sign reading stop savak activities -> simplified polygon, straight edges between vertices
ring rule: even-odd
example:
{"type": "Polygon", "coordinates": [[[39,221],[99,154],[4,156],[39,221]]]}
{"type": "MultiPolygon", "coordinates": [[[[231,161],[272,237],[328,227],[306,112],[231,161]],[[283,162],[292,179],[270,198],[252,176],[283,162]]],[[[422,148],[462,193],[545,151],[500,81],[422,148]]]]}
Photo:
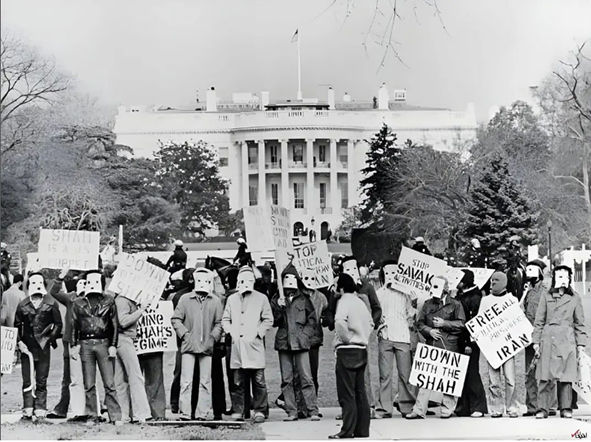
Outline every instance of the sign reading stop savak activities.
{"type": "Polygon", "coordinates": [[[13,327],[9,327],[1,326],[0,345],[1,349],[0,360],[0,372],[3,374],[8,374],[12,372],[14,366],[18,329],[13,327]]]}
{"type": "Polygon", "coordinates": [[[417,347],[413,361],[412,368],[409,380],[410,384],[433,391],[440,392],[444,394],[460,397],[461,396],[469,361],[469,356],[420,343],[417,347]]]}
{"type": "Polygon", "coordinates": [[[502,364],[528,346],[532,341],[533,327],[526,317],[515,297],[511,297],[508,301],[499,302],[478,313],[475,317],[466,323],[466,327],[472,337],[476,342],[492,367],[499,368],[502,364]]]}
{"type": "Polygon", "coordinates": [[[578,394],[587,404],[591,404],[591,357],[583,351],[579,351],[577,356],[578,364],[578,381],[573,383],[573,388],[578,394]]]}
{"type": "Polygon", "coordinates": [[[419,307],[428,298],[433,277],[445,276],[448,268],[447,263],[443,260],[421,253],[403,246],[397,265],[397,273],[395,276],[395,283],[396,289],[408,294],[413,298],[418,299],[419,307]]]}
{"type": "Polygon", "coordinates": [[[156,308],[158,302],[169,280],[170,274],[169,272],[152,264],[147,262],[144,257],[137,255],[133,255],[122,253],[120,259],[118,266],[109,285],[108,290],[123,296],[141,305],[148,305],[152,308],[156,308]]]}
{"type": "Polygon", "coordinates": [[[174,311],[172,301],[159,301],[155,309],[151,308],[147,309],[137,323],[137,336],[134,342],[137,354],[167,351],[177,351],[177,346],[176,335],[171,323],[171,319],[174,311]]]}
{"type": "Polygon", "coordinates": [[[291,261],[301,276],[304,269],[310,269],[315,271],[317,284],[315,288],[328,287],[333,283],[333,271],[331,265],[330,255],[329,255],[326,240],[294,246],[292,251],[276,252],[279,257],[278,261],[283,268],[291,261]]]}
{"type": "Polygon", "coordinates": [[[90,270],[97,269],[99,265],[100,232],[73,230],[41,229],[38,247],[39,264],[41,268],[60,269],[67,267],[73,270],[90,270]]]}

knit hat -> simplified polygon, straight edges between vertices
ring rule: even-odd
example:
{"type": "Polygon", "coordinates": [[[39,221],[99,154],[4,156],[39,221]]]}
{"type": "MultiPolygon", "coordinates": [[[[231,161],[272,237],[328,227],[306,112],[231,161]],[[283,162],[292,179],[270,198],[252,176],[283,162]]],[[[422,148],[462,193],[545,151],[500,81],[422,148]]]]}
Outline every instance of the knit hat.
{"type": "Polygon", "coordinates": [[[468,288],[468,287],[472,287],[474,284],[474,274],[471,270],[467,269],[461,269],[464,274],[464,275],[460,281],[460,283],[463,283],[463,287],[468,288]]]}
{"type": "Polygon", "coordinates": [[[281,275],[282,279],[288,274],[294,275],[298,281],[300,280],[300,276],[295,266],[291,263],[290,262],[282,272],[281,275]]]}

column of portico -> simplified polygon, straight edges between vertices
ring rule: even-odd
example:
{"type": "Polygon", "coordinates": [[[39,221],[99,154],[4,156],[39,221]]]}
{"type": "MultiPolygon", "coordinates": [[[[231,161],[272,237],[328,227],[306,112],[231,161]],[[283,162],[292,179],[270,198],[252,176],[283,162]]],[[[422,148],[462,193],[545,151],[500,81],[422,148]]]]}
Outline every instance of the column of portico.
{"type": "Polygon", "coordinates": [[[281,146],[281,196],[280,205],[286,208],[290,208],[291,206],[289,203],[289,191],[288,158],[288,141],[284,139],[280,140],[281,146]]]}
{"type": "Polygon", "coordinates": [[[243,141],[238,142],[240,147],[241,155],[241,179],[242,191],[241,195],[242,201],[242,207],[246,207],[249,206],[249,186],[248,163],[248,147],[247,142],[243,141]]]}
{"type": "Polygon", "coordinates": [[[265,144],[264,140],[258,140],[258,204],[263,206],[267,204],[266,197],[265,157],[265,144]]]}
{"type": "Polygon", "coordinates": [[[330,139],[330,207],[332,208],[333,214],[340,213],[340,204],[338,192],[337,175],[337,139],[330,139]]]}
{"type": "Polygon", "coordinates": [[[348,186],[348,207],[353,207],[357,202],[356,188],[357,186],[357,172],[355,159],[354,154],[354,149],[356,140],[349,139],[347,142],[348,166],[347,180],[348,186]]]}
{"type": "Polygon", "coordinates": [[[316,207],[314,195],[314,179],[313,146],[314,139],[306,139],[306,161],[307,165],[306,170],[306,186],[307,192],[305,206],[303,206],[307,208],[308,214],[314,214],[314,208],[316,207]]]}

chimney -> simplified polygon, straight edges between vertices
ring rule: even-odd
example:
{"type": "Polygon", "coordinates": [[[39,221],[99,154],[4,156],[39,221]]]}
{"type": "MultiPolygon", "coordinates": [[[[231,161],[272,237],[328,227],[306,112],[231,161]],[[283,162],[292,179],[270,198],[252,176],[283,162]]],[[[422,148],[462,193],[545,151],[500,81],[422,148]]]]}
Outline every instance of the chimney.
{"type": "Polygon", "coordinates": [[[386,87],[386,83],[384,82],[379,89],[378,94],[378,109],[381,110],[389,110],[389,96],[388,91],[386,87]]]}
{"type": "Polygon", "coordinates": [[[328,90],[328,94],[327,98],[328,104],[330,110],[334,110],[335,108],[335,92],[333,88],[329,86],[328,90]]]}
{"type": "Polygon", "coordinates": [[[351,96],[347,93],[349,92],[345,92],[344,96],[343,97],[343,102],[348,103],[352,102],[351,101],[351,96]]]}
{"type": "Polygon", "coordinates": [[[261,94],[261,110],[265,110],[265,107],[269,105],[270,99],[270,95],[269,91],[262,91],[261,94]]]}
{"type": "Polygon", "coordinates": [[[207,92],[206,101],[206,111],[209,112],[217,112],[217,99],[216,94],[215,87],[212,86],[207,92]]]}

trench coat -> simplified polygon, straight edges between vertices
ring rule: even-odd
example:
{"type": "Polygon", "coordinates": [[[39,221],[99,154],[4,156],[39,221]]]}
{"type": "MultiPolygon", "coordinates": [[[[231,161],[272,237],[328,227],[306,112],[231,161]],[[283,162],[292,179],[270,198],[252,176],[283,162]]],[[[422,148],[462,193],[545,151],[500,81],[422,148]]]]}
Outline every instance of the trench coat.
{"type": "Polygon", "coordinates": [[[235,292],[227,298],[222,318],[222,326],[224,331],[231,336],[231,350],[230,369],[265,369],[265,350],[264,337],[273,324],[273,314],[267,296],[257,291],[245,295],[235,292]]]}
{"type": "Polygon", "coordinates": [[[569,288],[563,295],[556,291],[551,291],[543,294],[540,299],[535,318],[533,337],[533,344],[540,344],[540,351],[541,355],[536,368],[536,379],[541,380],[552,380],[556,379],[562,382],[577,382],[578,367],[576,346],[586,344],[586,335],[582,302],[580,296],[569,288]]]}

